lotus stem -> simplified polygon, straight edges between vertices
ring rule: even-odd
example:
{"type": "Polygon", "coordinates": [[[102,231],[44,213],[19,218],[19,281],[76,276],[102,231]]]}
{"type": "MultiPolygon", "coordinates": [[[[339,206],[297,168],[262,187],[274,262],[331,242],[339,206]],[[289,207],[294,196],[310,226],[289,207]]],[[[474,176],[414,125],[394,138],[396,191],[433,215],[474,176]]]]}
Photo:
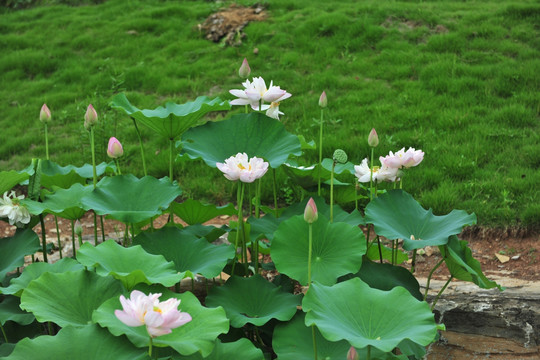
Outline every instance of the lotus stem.
{"type": "Polygon", "coordinates": [[[152,354],[153,340],[151,336],[150,335],[149,348],[148,353],[150,358],[152,358],[152,354]]]}
{"type": "Polygon", "coordinates": [[[272,168],[273,180],[273,189],[274,205],[275,217],[277,218],[279,217],[278,212],[277,193],[277,186],[276,173],[276,169],[274,168],[272,168]]]}
{"type": "Polygon", "coordinates": [[[5,342],[5,343],[9,343],[6,333],[2,324],[0,322],[0,329],[3,335],[5,342]]]}
{"type": "Polygon", "coordinates": [[[78,238],[79,248],[81,247],[83,243],[82,239],[82,235],[78,235],[78,238]]]}
{"type": "Polygon", "coordinates": [[[122,175],[120,168],[118,159],[115,159],[115,162],[117,171],[117,175],[122,175]]]}
{"type": "Polygon", "coordinates": [[[48,125],[45,121],[44,123],[44,128],[45,140],[46,156],[46,160],[49,160],[49,154],[48,137],[48,125]]]}
{"type": "Polygon", "coordinates": [[[74,258],[76,258],[76,252],[75,237],[75,233],[74,226],[75,220],[71,220],[72,239],[73,257],[74,258]]]}
{"type": "Polygon", "coordinates": [[[138,138],[140,147],[142,162],[143,166],[143,170],[144,176],[147,176],[147,171],[145,158],[143,144],[141,135],[136,122],[135,118],[131,117],[133,118],[131,118],[134,124],[138,138]]]}
{"type": "Polygon", "coordinates": [[[135,236],[135,228],[134,223],[131,223],[131,225],[132,235],[131,240],[129,244],[130,245],[132,244],[135,236]]]}
{"type": "Polygon", "coordinates": [[[312,330],[312,337],[313,345],[314,355],[314,359],[317,360],[318,358],[317,348],[316,339],[316,329],[314,323],[312,326],[311,324],[312,330]]]}
{"type": "Polygon", "coordinates": [[[369,345],[368,344],[367,349],[366,359],[369,360],[371,359],[371,345],[369,345]]]}
{"type": "Polygon", "coordinates": [[[97,224],[97,215],[94,210],[93,216],[94,226],[94,234],[95,246],[99,245],[98,244],[97,224]]]}
{"type": "Polygon", "coordinates": [[[319,131],[319,161],[318,166],[319,164],[318,171],[318,196],[321,196],[321,176],[322,156],[323,135],[323,117],[324,111],[325,110],[321,109],[321,115],[319,131]]]}
{"type": "MultiPolygon", "coordinates": [[[[260,207],[261,185],[261,179],[258,179],[256,185],[256,191],[255,212],[255,217],[258,218],[260,217],[260,207]]],[[[254,254],[255,274],[258,274],[259,268],[259,241],[257,238],[254,243],[254,250],[255,248],[254,254]]]]}
{"type": "Polygon", "coordinates": [[[238,222],[236,235],[235,246],[235,255],[233,259],[233,263],[232,268],[231,275],[233,277],[236,264],[237,256],[238,242],[239,242],[241,222],[243,221],[242,214],[242,206],[244,190],[244,187],[242,182],[238,182],[237,195],[238,217],[238,222]]]}
{"type": "Polygon", "coordinates": [[[249,198],[248,205],[248,210],[247,217],[250,217],[252,213],[252,204],[253,200],[252,195],[252,184],[248,185],[248,200],[249,198]]]}
{"type": "Polygon", "coordinates": [[[330,187],[330,222],[333,223],[333,190],[334,174],[336,162],[335,159],[332,164],[331,178],[330,187]]]}
{"type": "Polygon", "coordinates": [[[380,259],[380,263],[383,263],[383,259],[381,245],[380,239],[378,235],[377,236],[377,240],[379,253],[380,259]]]}
{"type": "Polygon", "coordinates": [[[312,256],[312,241],[313,243],[312,236],[312,223],[309,223],[308,226],[308,288],[310,287],[311,281],[311,274],[312,256]]]}
{"type": "Polygon", "coordinates": [[[396,240],[392,240],[392,244],[391,259],[391,264],[394,265],[395,265],[394,258],[396,247],[396,240]]]}
{"type": "Polygon", "coordinates": [[[444,262],[444,258],[442,258],[433,268],[430,272],[427,279],[425,292],[423,300],[426,301],[427,295],[429,290],[430,284],[431,279],[433,274],[438,267],[444,262]]]}
{"type": "Polygon", "coordinates": [[[57,236],[57,240],[59,249],[59,256],[61,260],[63,257],[62,252],[62,248],[61,244],[59,228],[58,224],[58,220],[56,215],[54,215],[55,224],[57,236]]]}
{"type": "Polygon", "coordinates": [[[431,311],[433,311],[435,307],[435,306],[438,301],[440,297],[447,287],[452,280],[453,278],[453,276],[450,276],[450,277],[448,280],[441,289],[438,293],[431,307],[431,311]]]}
{"type": "Polygon", "coordinates": [[[100,221],[102,237],[102,242],[105,242],[105,232],[103,216],[101,214],[100,216],[100,221]]]}
{"type": "Polygon", "coordinates": [[[417,249],[414,249],[413,252],[412,260],[411,265],[411,273],[414,274],[416,262],[417,249]]]}
{"type": "Polygon", "coordinates": [[[42,238],[42,246],[43,256],[43,260],[46,264],[48,262],[47,258],[46,239],[46,232],[43,215],[41,213],[39,216],[41,226],[42,238]]]}
{"type": "Polygon", "coordinates": [[[358,210],[358,187],[359,189],[358,183],[355,183],[355,210],[358,210]]]}
{"type": "Polygon", "coordinates": [[[96,161],[95,158],[95,147],[94,132],[94,128],[92,125],[90,128],[90,134],[91,152],[92,156],[93,176],[93,184],[94,188],[96,187],[97,183],[96,161]]]}
{"type": "MultiPolygon", "coordinates": [[[[169,148],[170,152],[169,161],[169,177],[172,184],[173,182],[173,155],[174,139],[170,137],[169,148]]],[[[170,208],[170,216],[169,221],[174,224],[174,213],[172,205],[170,208]]]]}
{"type": "Polygon", "coordinates": [[[374,149],[372,146],[371,150],[371,154],[370,169],[370,200],[374,199],[373,198],[373,165],[374,153],[374,149]]]}

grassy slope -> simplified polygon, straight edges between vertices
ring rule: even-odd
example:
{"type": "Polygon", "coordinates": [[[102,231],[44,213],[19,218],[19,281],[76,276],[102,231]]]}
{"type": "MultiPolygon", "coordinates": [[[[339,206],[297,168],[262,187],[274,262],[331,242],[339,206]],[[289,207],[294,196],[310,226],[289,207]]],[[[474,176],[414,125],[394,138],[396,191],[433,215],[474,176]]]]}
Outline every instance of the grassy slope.
{"type": "MultiPolygon", "coordinates": [[[[327,126],[324,153],[328,158],[337,146],[345,150],[356,164],[369,152],[365,139],[373,126],[381,137],[380,156],[408,145],[426,151],[425,161],[405,177],[405,188],[419,198],[422,204],[441,214],[457,208],[475,212],[482,224],[497,225],[519,224],[540,225],[540,170],[539,132],[540,36],[540,5],[532,1],[490,1],[417,3],[413,2],[341,1],[338,7],[333,2],[276,0],[268,3],[270,16],[266,22],[250,24],[246,29],[247,37],[240,47],[226,47],[206,41],[196,28],[219,5],[201,1],[163,1],[109,0],[99,5],[75,7],[45,6],[0,15],[0,127],[0,170],[25,168],[30,158],[44,156],[43,131],[37,114],[45,101],[53,113],[50,142],[52,159],[62,164],[90,162],[88,136],[81,125],[87,103],[95,105],[101,119],[98,161],[104,160],[107,137],[115,135],[125,144],[124,166],[138,174],[142,173],[135,133],[129,120],[107,105],[113,95],[125,90],[131,102],[141,108],[153,108],[167,101],[186,102],[201,94],[231,99],[228,89],[241,87],[236,71],[243,57],[248,57],[254,76],[263,75],[294,95],[281,105],[287,130],[315,140],[317,132],[312,119],[319,116],[318,97],[323,88],[328,94],[330,119],[337,120],[327,126]]],[[[176,167],[177,175],[188,196],[228,201],[231,185],[216,171],[195,163],[176,167]]],[[[167,143],[143,129],[151,175],[167,175],[167,143]]],[[[307,161],[316,161],[315,150],[307,153],[307,161]]]]}

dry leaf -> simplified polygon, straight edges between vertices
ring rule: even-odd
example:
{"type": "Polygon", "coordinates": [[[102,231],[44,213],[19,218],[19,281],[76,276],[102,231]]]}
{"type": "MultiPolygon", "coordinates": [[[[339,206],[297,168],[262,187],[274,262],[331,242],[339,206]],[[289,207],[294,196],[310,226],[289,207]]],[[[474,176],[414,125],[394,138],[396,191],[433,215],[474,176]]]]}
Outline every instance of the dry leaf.
{"type": "Polygon", "coordinates": [[[496,253],[495,254],[495,255],[501,263],[505,263],[509,261],[510,259],[510,257],[496,253]]]}

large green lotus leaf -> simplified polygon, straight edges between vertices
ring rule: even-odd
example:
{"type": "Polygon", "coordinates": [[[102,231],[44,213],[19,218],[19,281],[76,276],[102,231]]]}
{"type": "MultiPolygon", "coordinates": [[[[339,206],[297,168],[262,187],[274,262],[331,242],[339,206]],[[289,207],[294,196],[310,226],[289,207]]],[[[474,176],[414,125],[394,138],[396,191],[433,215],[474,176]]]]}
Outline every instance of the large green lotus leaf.
{"type": "Polygon", "coordinates": [[[33,254],[40,249],[39,239],[36,233],[30,229],[23,229],[25,230],[18,229],[13,237],[0,238],[0,281],[4,279],[5,275],[17,267],[24,265],[24,256],[27,255],[33,254]]]}
{"type": "Polygon", "coordinates": [[[176,271],[173,263],[168,261],[161,255],[154,255],[147,252],[139,245],[126,248],[118,244],[113,240],[108,240],[95,247],[89,243],[84,243],[77,252],[77,260],[82,264],[89,267],[95,267],[98,274],[104,276],[111,275],[122,282],[127,289],[132,289],[137,283],[144,283],[148,284],[157,283],[167,286],[172,286],[181,281],[183,276],[176,271]]]}
{"type": "Polygon", "coordinates": [[[163,210],[168,208],[170,203],[182,192],[176,183],[171,183],[168,178],[158,179],[150,176],[146,176],[140,179],[131,174],[125,175],[103,178],[95,189],[81,200],[84,208],[87,210],[92,209],[99,215],[108,215],[112,218],[127,223],[137,223],[152,217],[156,215],[160,215],[163,210]]]}
{"type": "Polygon", "coordinates": [[[252,342],[244,337],[234,342],[223,343],[218,339],[216,340],[216,344],[212,353],[208,356],[203,358],[200,353],[196,353],[190,356],[173,356],[172,359],[185,360],[218,360],[231,359],[254,360],[263,360],[264,358],[262,351],[254,346],[252,342]]]}
{"type": "Polygon", "coordinates": [[[84,266],[79,263],[75,260],[71,258],[64,258],[52,264],[41,262],[32,263],[25,267],[22,273],[19,277],[11,279],[10,285],[5,288],[0,288],[0,293],[7,294],[12,294],[20,297],[24,290],[31,281],[36,279],[44,273],[46,272],[59,273],[84,269],[84,266]]]}
{"type": "Polygon", "coordinates": [[[0,305],[0,324],[3,325],[8,321],[13,321],[22,325],[27,325],[33,322],[35,318],[33,314],[26,312],[20,309],[20,298],[13,296],[5,296],[0,305]]]}
{"type": "Polygon", "coordinates": [[[84,270],[79,270],[60,273],[44,273],[37,279],[29,283],[21,296],[21,308],[34,314],[37,320],[41,322],[52,321],[62,327],[70,325],[77,326],[86,325],[92,321],[92,312],[104,302],[114,296],[119,296],[123,290],[122,284],[118,281],[111,277],[102,277],[93,272],[84,270]]]}
{"type": "MultiPolygon", "coordinates": [[[[366,251],[366,242],[364,234],[358,226],[354,226],[344,223],[330,223],[326,217],[320,214],[318,220],[313,225],[312,255],[311,259],[312,269],[312,281],[330,285],[335,283],[338,277],[351,273],[355,273],[360,269],[362,262],[362,256],[366,251]]],[[[287,275],[305,285],[308,281],[308,273],[307,275],[309,250],[308,233],[308,225],[301,214],[291,218],[281,223],[274,234],[271,250],[271,256],[278,271],[287,275]]]]}
{"type": "Polygon", "coordinates": [[[293,295],[282,290],[258,275],[247,278],[234,276],[230,277],[224,286],[212,288],[206,299],[206,305],[212,307],[223,306],[231,322],[231,326],[239,328],[248,323],[258,326],[262,326],[270,320],[275,319],[286,321],[290,320],[294,315],[300,302],[299,296],[293,295]]]}
{"type": "Polygon", "coordinates": [[[113,336],[106,330],[94,324],[90,324],[82,327],[73,327],[69,326],[60,330],[56,336],[42,336],[32,339],[26,338],[18,342],[13,352],[5,359],[14,360],[26,360],[30,359],[35,360],[67,359],[88,360],[137,360],[148,359],[147,350],[134,347],[128,340],[123,337],[117,337],[113,336]]]}
{"type": "Polygon", "coordinates": [[[223,163],[226,159],[239,153],[245,152],[250,158],[255,156],[263,159],[268,162],[272,168],[276,168],[285,162],[290,155],[301,156],[300,142],[297,137],[287,132],[283,124],[277,120],[260,113],[250,113],[248,114],[238,114],[220,122],[209,122],[204,125],[190,129],[183,135],[182,140],[183,151],[193,158],[202,158],[210,167],[216,167],[217,162],[223,163]]]}
{"type": "Polygon", "coordinates": [[[408,290],[415,298],[421,301],[423,300],[423,296],[420,291],[420,286],[416,278],[412,275],[410,271],[402,267],[384,263],[383,264],[370,261],[364,260],[361,268],[359,272],[353,275],[349,275],[344,277],[345,280],[355,277],[359,278],[369,285],[370,287],[387,291],[392,289],[397,286],[401,286],[408,290]]]}
{"type": "MultiPolygon", "coordinates": [[[[200,352],[203,357],[208,356],[213,350],[217,336],[229,331],[229,322],[222,307],[210,309],[202,306],[197,298],[190,292],[185,292],[181,294],[174,293],[161,286],[146,286],[141,284],[136,288],[146,294],[153,293],[161,293],[159,300],[161,302],[173,297],[182,300],[179,307],[180,311],[189,313],[193,320],[171,331],[173,333],[157,337],[153,340],[153,344],[160,347],[170,346],[183,355],[189,355],[200,352]]],[[[125,334],[136,347],[148,347],[149,339],[145,326],[135,327],[129,327],[116,318],[113,311],[123,309],[118,296],[107,301],[98,309],[94,312],[93,320],[109,330],[115,336],[125,334]]],[[[124,295],[129,298],[129,293],[124,295]]]]}
{"type": "Polygon", "coordinates": [[[219,246],[211,244],[204,238],[200,238],[175,227],[164,227],[153,233],[143,232],[134,239],[134,245],[140,245],[149,253],[164,256],[166,260],[173,262],[177,272],[183,273],[187,276],[193,278],[195,274],[200,274],[207,278],[212,278],[219,275],[227,263],[227,260],[234,258],[234,247],[229,245],[223,245],[219,246]]]}
{"type": "MultiPolygon", "coordinates": [[[[278,356],[278,360],[313,360],[314,356],[312,328],[305,325],[305,314],[300,312],[290,321],[286,323],[281,323],[277,325],[274,331],[272,341],[273,349],[278,356]]],[[[315,328],[315,334],[318,359],[333,360],[344,360],[351,346],[347,341],[343,340],[335,342],[329,341],[323,337],[317,328],[315,328]]],[[[371,359],[380,359],[384,360],[399,359],[407,359],[406,357],[393,355],[392,353],[385,353],[374,348],[371,354],[371,359]]],[[[365,359],[367,354],[366,348],[357,350],[360,359],[365,359]]]]}
{"type": "Polygon", "coordinates": [[[374,224],[375,232],[392,240],[401,238],[404,242],[403,246],[407,251],[428,246],[443,245],[447,243],[449,236],[459,234],[464,226],[476,224],[476,214],[468,214],[462,210],[455,210],[444,216],[434,216],[431,209],[426,211],[411,195],[401,190],[391,190],[370,202],[365,208],[366,222],[374,224]]]}
{"type": "MultiPolygon", "coordinates": [[[[50,160],[41,160],[41,183],[42,187],[51,188],[54,186],[69,189],[74,183],[86,184],[86,179],[93,178],[93,170],[92,165],[86,164],[81,167],[76,167],[72,165],[62,166],[50,160]]],[[[101,164],[96,165],[96,170],[97,176],[101,176],[106,172],[112,172],[115,168],[114,164],[101,163],[101,164]]]]}
{"type": "Polygon", "coordinates": [[[226,225],[219,228],[209,225],[207,226],[199,224],[196,224],[183,228],[183,232],[186,234],[190,234],[194,235],[198,237],[204,237],[208,242],[212,242],[219,238],[219,237],[227,232],[226,225]]]}
{"type": "MultiPolygon", "coordinates": [[[[289,177],[293,180],[294,184],[298,185],[307,190],[316,189],[320,172],[321,182],[330,185],[333,160],[328,158],[324,158],[320,167],[316,164],[305,166],[298,165],[296,161],[289,159],[283,168],[289,177]]],[[[334,170],[334,174],[337,175],[344,173],[354,175],[354,164],[350,162],[343,164],[336,164],[334,170]]],[[[343,185],[350,185],[343,183],[335,178],[334,179],[334,185],[342,184],[343,185]]]]}
{"type": "Polygon", "coordinates": [[[232,215],[236,213],[234,205],[230,203],[227,205],[219,207],[209,204],[203,204],[196,200],[188,199],[181,203],[173,203],[172,208],[174,213],[189,225],[201,224],[218,216],[225,215],[232,215]]]}
{"type": "Polygon", "coordinates": [[[7,191],[8,191],[21,182],[28,179],[29,175],[25,172],[18,172],[14,170],[8,171],[0,171],[0,198],[7,191]]]}
{"type": "Polygon", "coordinates": [[[218,111],[231,110],[231,105],[226,101],[222,102],[220,98],[209,99],[208,97],[204,96],[197,97],[195,101],[179,104],[167,102],[164,107],[160,106],[152,110],[148,109],[141,110],[133,106],[126,97],[123,93],[115,96],[111,103],[111,107],[124,110],[126,114],[140,122],[159,134],[169,139],[173,139],[182,134],[190,128],[196,125],[201,118],[209,112],[218,111]]]}
{"type": "Polygon", "coordinates": [[[28,199],[24,199],[23,202],[31,214],[36,215],[44,213],[49,213],[70,220],[76,220],[81,218],[85,213],[81,200],[83,197],[92,192],[93,187],[89,186],[84,186],[79,183],[75,183],[68,189],[57,188],[55,192],[45,196],[43,202],[39,202],[28,199]]]}
{"type": "Polygon", "coordinates": [[[302,307],[306,314],[305,322],[307,326],[314,324],[318,327],[324,337],[331,341],[347,340],[351,345],[357,348],[364,348],[370,345],[384,352],[391,352],[403,339],[408,339],[421,345],[426,346],[434,340],[437,334],[438,327],[428,303],[416,300],[406,289],[398,286],[389,291],[384,291],[371,288],[359,278],[354,278],[330,287],[315,283],[311,286],[303,300],[302,307]]]}
{"type": "Polygon", "coordinates": [[[249,217],[247,221],[251,226],[250,237],[253,242],[262,235],[270,241],[272,241],[274,232],[278,227],[280,223],[291,217],[283,217],[275,218],[273,214],[267,214],[261,218],[249,217]]]}
{"type": "Polygon", "coordinates": [[[439,246],[439,248],[451,275],[460,280],[472,282],[479,286],[481,288],[488,289],[496,287],[501,291],[505,289],[499,285],[494,281],[489,280],[482,272],[480,262],[473,257],[472,252],[466,241],[457,239],[457,236],[450,236],[447,246],[439,246]]]}

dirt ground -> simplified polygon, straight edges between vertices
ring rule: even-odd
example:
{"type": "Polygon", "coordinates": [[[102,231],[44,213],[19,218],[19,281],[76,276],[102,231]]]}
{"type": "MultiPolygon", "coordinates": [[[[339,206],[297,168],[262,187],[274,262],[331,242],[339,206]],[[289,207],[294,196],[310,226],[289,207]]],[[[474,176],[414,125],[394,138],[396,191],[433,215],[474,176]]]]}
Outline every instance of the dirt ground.
{"type": "MultiPolygon", "coordinates": [[[[468,241],[474,257],[481,263],[483,271],[488,278],[492,275],[528,280],[540,280],[540,234],[535,234],[497,229],[487,229],[479,227],[467,228],[461,235],[460,239],[468,241]],[[502,261],[506,255],[509,260],[503,263],[496,255],[503,255],[502,261]]],[[[416,277],[426,277],[435,264],[439,261],[440,257],[437,246],[426,250],[426,254],[417,256],[416,277]]],[[[53,216],[48,214],[45,218],[45,224],[47,235],[47,242],[56,245],[51,259],[58,258],[57,240],[57,235],[53,216]]],[[[120,238],[124,230],[124,225],[116,221],[104,219],[106,237],[120,238]]],[[[71,241],[71,221],[60,218],[59,223],[60,238],[63,247],[71,241]]],[[[89,211],[82,219],[83,235],[93,235],[93,215],[89,211]]],[[[13,236],[15,228],[4,221],[0,221],[0,237],[13,236]]],[[[218,226],[229,223],[234,217],[223,216],[211,220],[206,223],[218,226]]],[[[445,266],[441,266],[434,274],[434,279],[447,279],[449,275],[445,266]]],[[[156,229],[162,226],[168,221],[165,215],[155,221],[156,229]]],[[[34,230],[41,238],[41,226],[37,225],[34,230]]],[[[69,245],[65,250],[70,252],[64,255],[71,256],[71,248],[69,245]]],[[[98,232],[101,237],[101,228],[98,219],[98,232]]],[[[182,223],[181,219],[175,218],[176,223],[182,223]]],[[[41,253],[37,253],[37,258],[42,259],[41,253]]]]}

